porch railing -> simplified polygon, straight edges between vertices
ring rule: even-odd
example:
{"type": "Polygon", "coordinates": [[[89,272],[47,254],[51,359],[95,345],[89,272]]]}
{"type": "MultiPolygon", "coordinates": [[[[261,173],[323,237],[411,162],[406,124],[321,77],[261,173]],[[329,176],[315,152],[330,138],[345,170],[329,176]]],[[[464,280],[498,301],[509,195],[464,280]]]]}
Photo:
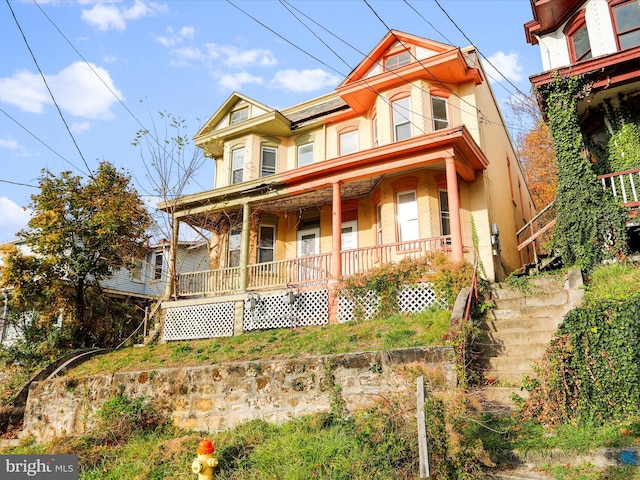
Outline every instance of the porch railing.
{"type": "MultiPolygon", "coordinates": [[[[332,266],[332,253],[321,254],[278,261],[255,264],[247,266],[247,290],[257,290],[269,288],[283,288],[287,286],[320,284],[326,282],[331,278],[332,266]]],[[[349,276],[366,272],[385,264],[399,261],[406,258],[415,259],[432,252],[441,251],[448,252],[450,245],[450,236],[431,238],[342,251],[342,275],[349,276]]],[[[222,269],[183,273],[179,274],[177,287],[179,296],[186,297],[213,295],[221,295],[240,292],[240,266],[222,269]]]]}
{"type": "Polygon", "coordinates": [[[248,267],[248,289],[258,289],[268,287],[283,287],[289,285],[311,284],[326,281],[330,278],[331,272],[331,254],[321,254],[286,260],[249,265],[248,267]]]}
{"type": "Polygon", "coordinates": [[[635,169],[603,175],[598,177],[601,181],[603,186],[606,190],[610,191],[614,198],[618,199],[626,207],[631,208],[640,206],[640,202],[638,196],[638,192],[640,189],[640,169],[635,169]]]}
{"type": "Polygon", "coordinates": [[[240,287],[240,267],[229,267],[220,269],[182,273],[178,274],[177,289],[179,296],[196,296],[210,294],[210,293],[223,294],[233,293],[239,291],[240,287]]]}
{"type": "Polygon", "coordinates": [[[342,252],[342,272],[343,276],[348,276],[365,273],[382,265],[399,261],[406,258],[411,259],[421,258],[427,254],[439,251],[447,252],[451,243],[450,236],[444,236],[425,239],[368,247],[347,250],[342,252]]]}

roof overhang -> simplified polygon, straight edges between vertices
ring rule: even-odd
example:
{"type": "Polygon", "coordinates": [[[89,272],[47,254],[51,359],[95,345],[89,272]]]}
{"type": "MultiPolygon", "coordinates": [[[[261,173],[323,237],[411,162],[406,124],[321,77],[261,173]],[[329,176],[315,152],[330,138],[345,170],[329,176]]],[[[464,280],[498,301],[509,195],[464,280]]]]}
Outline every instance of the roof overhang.
{"type": "Polygon", "coordinates": [[[319,162],[278,174],[238,184],[185,196],[174,201],[159,203],[159,209],[173,213],[178,219],[185,220],[189,217],[224,210],[236,210],[248,203],[254,205],[288,206],[288,210],[293,210],[292,202],[284,200],[300,195],[307,195],[307,201],[328,203],[331,197],[326,194],[338,182],[347,197],[361,196],[369,192],[382,176],[411,171],[422,168],[444,169],[444,161],[448,158],[454,158],[456,170],[461,179],[470,182],[475,181],[477,174],[488,166],[488,160],[465,126],[456,126],[390,144],[319,162]]]}
{"type": "Polygon", "coordinates": [[[527,42],[533,45],[538,44],[538,37],[547,33],[557,30],[562,24],[568,20],[581,4],[585,3],[585,0],[530,0],[531,7],[534,19],[524,24],[525,33],[527,42]]]}

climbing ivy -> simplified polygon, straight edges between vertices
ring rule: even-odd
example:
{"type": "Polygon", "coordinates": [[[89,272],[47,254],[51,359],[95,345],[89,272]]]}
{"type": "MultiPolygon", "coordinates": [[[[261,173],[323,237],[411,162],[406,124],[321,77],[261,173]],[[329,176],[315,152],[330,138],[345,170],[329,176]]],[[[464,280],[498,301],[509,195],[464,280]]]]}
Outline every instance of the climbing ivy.
{"type": "Polygon", "coordinates": [[[604,298],[593,301],[568,313],[555,338],[549,345],[543,362],[538,368],[538,379],[527,385],[532,394],[521,412],[525,418],[531,417],[551,425],[575,421],[600,424],[610,420],[616,420],[640,415],[640,346],[636,340],[640,335],[640,294],[636,293],[622,298],[604,298]]]}
{"type": "Polygon", "coordinates": [[[590,92],[590,84],[583,76],[563,76],[557,75],[549,84],[538,88],[538,93],[547,105],[547,116],[556,151],[558,184],[556,196],[557,214],[557,221],[552,242],[554,250],[558,253],[565,265],[575,265],[588,271],[608,256],[613,256],[625,251],[626,245],[626,213],[602,187],[594,172],[581,134],[577,107],[577,102],[590,92]]]}

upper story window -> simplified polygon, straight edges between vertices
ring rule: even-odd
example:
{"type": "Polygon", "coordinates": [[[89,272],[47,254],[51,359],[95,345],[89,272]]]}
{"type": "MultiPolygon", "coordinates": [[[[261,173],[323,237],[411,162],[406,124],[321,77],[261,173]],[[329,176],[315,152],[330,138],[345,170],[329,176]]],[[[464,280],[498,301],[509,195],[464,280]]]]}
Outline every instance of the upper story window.
{"type": "Polygon", "coordinates": [[[261,151],[261,168],[260,173],[261,177],[263,177],[275,174],[276,172],[277,149],[274,147],[262,146],[261,151]]]}
{"type": "Polygon", "coordinates": [[[373,135],[373,147],[377,147],[379,143],[378,134],[378,120],[376,115],[373,119],[372,123],[373,135]]]}
{"type": "Polygon", "coordinates": [[[340,146],[340,155],[344,155],[358,151],[358,130],[354,130],[346,133],[340,134],[339,138],[340,146]]]}
{"type": "Polygon", "coordinates": [[[592,53],[585,16],[585,10],[583,9],[567,23],[563,31],[566,36],[569,48],[570,59],[573,63],[592,58],[592,53]]]}
{"type": "Polygon", "coordinates": [[[387,71],[395,69],[405,65],[409,64],[411,60],[410,52],[405,50],[403,52],[390,56],[385,59],[385,70],[387,71]]]}
{"type": "Polygon", "coordinates": [[[298,145],[297,150],[297,155],[298,167],[313,163],[314,159],[314,143],[307,143],[302,145],[298,145]]]}
{"type": "Polygon", "coordinates": [[[410,97],[406,97],[399,100],[392,102],[393,120],[393,128],[395,141],[403,140],[411,137],[411,126],[410,119],[411,115],[410,102],[410,97]]]}
{"type": "Polygon", "coordinates": [[[611,3],[614,29],[617,37],[618,46],[620,50],[625,50],[640,45],[640,3],[636,0],[618,0],[611,3]]]}
{"type": "Polygon", "coordinates": [[[133,266],[131,272],[131,280],[135,282],[143,282],[144,280],[143,275],[144,277],[144,264],[142,260],[135,259],[133,262],[133,266]]]}
{"type": "Polygon", "coordinates": [[[245,107],[238,109],[231,112],[230,117],[230,125],[234,125],[244,121],[248,119],[249,109],[249,107],[245,107]]]}
{"type": "Polygon", "coordinates": [[[446,98],[433,96],[431,97],[432,113],[434,130],[437,130],[449,127],[448,110],[448,103],[446,98]]]}
{"type": "Polygon", "coordinates": [[[162,279],[164,264],[164,256],[162,252],[160,252],[155,254],[154,261],[154,268],[153,279],[156,280],[160,280],[162,279]]]}
{"type": "Polygon", "coordinates": [[[240,183],[243,181],[244,161],[244,148],[240,148],[232,151],[232,161],[231,180],[232,184],[240,183]]]}

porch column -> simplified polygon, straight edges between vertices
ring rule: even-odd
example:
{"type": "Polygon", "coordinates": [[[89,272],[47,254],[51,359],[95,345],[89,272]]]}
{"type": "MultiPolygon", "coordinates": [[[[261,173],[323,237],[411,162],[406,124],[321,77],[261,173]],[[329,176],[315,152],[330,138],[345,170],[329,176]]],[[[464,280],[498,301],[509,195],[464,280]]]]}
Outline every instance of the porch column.
{"type": "Polygon", "coordinates": [[[342,221],[342,214],[341,193],[340,189],[342,182],[336,182],[332,184],[333,191],[332,208],[332,240],[331,277],[328,287],[328,306],[329,310],[328,314],[329,324],[338,324],[338,288],[337,279],[342,275],[341,247],[342,221]]]}
{"type": "Polygon", "coordinates": [[[448,157],[445,159],[446,171],[447,195],[448,199],[450,215],[451,243],[452,251],[452,260],[455,262],[461,262],[463,259],[463,249],[460,202],[458,183],[454,157],[448,157]]]}
{"type": "Polygon", "coordinates": [[[177,253],[179,237],[179,221],[174,215],[172,218],[172,235],[167,262],[167,270],[164,297],[168,299],[173,296],[176,300],[179,293],[177,290],[177,253]]]}
{"type": "Polygon", "coordinates": [[[342,220],[342,214],[341,193],[340,189],[342,182],[335,182],[333,185],[332,222],[332,276],[335,280],[340,277],[342,273],[341,244],[342,220]]]}
{"type": "Polygon", "coordinates": [[[239,261],[240,265],[239,285],[240,291],[244,292],[247,290],[248,282],[248,271],[247,271],[249,255],[250,235],[250,204],[246,202],[243,206],[243,216],[242,221],[241,242],[240,257],[239,261]]]}

